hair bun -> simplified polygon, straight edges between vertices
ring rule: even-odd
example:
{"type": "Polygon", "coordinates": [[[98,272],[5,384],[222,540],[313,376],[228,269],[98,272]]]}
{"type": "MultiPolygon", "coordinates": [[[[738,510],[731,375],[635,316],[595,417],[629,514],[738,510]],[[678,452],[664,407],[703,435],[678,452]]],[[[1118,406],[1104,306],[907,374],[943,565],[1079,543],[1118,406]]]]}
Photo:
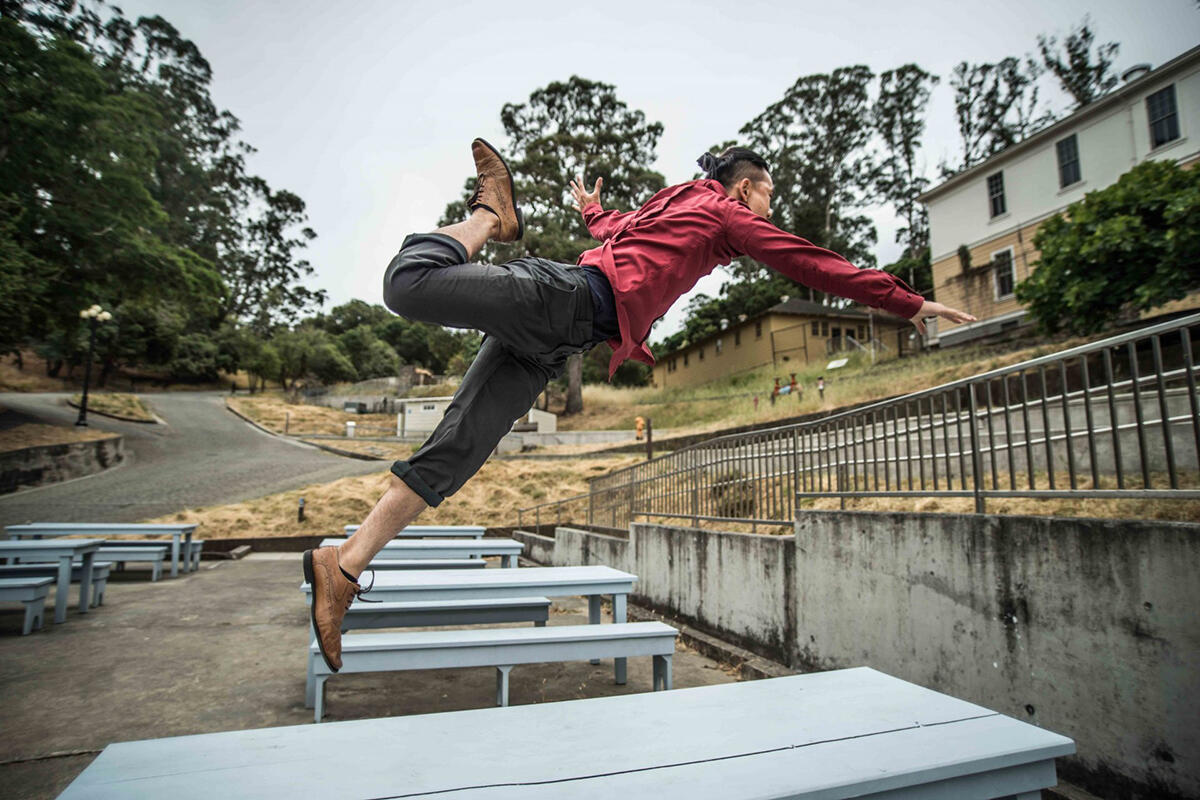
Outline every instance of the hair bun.
{"type": "Polygon", "coordinates": [[[722,166],[721,160],[709,152],[705,152],[696,162],[704,172],[707,179],[713,179],[718,170],[722,166]]]}

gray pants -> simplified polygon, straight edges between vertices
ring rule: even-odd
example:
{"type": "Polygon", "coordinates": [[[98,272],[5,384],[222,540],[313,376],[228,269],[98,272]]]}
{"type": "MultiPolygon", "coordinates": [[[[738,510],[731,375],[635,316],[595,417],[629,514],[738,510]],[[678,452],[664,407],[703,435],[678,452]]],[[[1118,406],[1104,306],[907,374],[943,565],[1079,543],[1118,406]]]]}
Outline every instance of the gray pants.
{"type": "Polygon", "coordinates": [[[562,375],[568,357],[594,347],[592,294],[582,269],[529,256],[500,265],[469,263],[465,247],[448,236],[431,233],[409,235],[387,269],[384,278],[384,302],[392,311],[410,319],[453,327],[478,329],[485,334],[480,351],[464,377],[442,419],[427,441],[406,461],[396,461],[390,470],[433,507],[457,491],[482,465],[516,420],[528,412],[548,381],[562,375]]]}

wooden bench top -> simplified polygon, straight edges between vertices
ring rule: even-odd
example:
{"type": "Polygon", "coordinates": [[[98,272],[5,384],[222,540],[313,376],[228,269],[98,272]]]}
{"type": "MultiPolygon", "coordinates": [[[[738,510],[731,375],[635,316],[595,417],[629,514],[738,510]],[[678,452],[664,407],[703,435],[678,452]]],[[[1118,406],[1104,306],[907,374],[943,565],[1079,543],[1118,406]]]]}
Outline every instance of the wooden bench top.
{"type": "Polygon", "coordinates": [[[564,644],[638,638],[675,637],[678,631],[665,623],[653,621],[617,624],[597,625],[572,625],[537,627],[474,629],[350,634],[343,636],[342,653],[358,652],[497,647],[537,643],[544,644],[564,644]]]}
{"type": "Polygon", "coordinates": [[[72,522],[39,522],[5,526],[5,530],[11,535],[41,535],[45,536],[99,533],[109,536],[143,535],[157,533],[165,534],[188,533],[196,529],[198,523],[94,523],[72,522]]]}
{"type": "Polygon", "coordinates": [[[8,590],[47,587],[54,583],[54,577],[42,577],[33,576],[29,577],[0,578],[0,590],[8,590]]]}
{"type": "Polygon", "coordinates": [[[551,603],[550,598],[538,596],[523,597],[487,598],[460,600],[420,601],[409,601],[374,603],[359,603],[351,606],[347,614],[397,611],[416,611],[452,609],[503,608],[513,608],[527,606],[545,606],[551,603]]]}
{"type": "Polygon", "coordinates": [[[60,795],[63,800],[104,797],[240,798],[425,796],[441,792],[458,800],[547,800],[565,798],[657,797],[696,800],[921,796],[922,788],[937,786],[938,797],[985,798],[1031,792],[1055,784],[1054,758],[1075,752],[1072,740],[970,703],[864,668],[652,693],[315,725],[270,728],[112,744],[60,795]],[[538,746],[513,748],[526,737],[538,746]]]}
{"type": "MultiPolygon", "coordinates": [[[[393,540],[386,543],[376,558],[411,554],[420,557],[452,557],[462,554],[500,555],[509,554],[520,554],[524,548],[524,544],[516,540],[496,538],[490,539],[431,539],[418,539],[393,540]]],[[[338,546],[348,541],[344,538],[328,538],[321,541],[320,546],[338,546]]]]}

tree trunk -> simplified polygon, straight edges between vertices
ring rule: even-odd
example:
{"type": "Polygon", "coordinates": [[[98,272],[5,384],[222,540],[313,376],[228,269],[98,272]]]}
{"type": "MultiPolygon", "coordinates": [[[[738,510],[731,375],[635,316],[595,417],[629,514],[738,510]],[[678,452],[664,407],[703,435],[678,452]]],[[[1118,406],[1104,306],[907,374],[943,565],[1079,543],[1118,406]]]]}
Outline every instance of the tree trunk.
{"type": "Polygon", "coordinates": [[[581,413],[583,409],[582,392],[582,378],[583,358],[581,354],[575,354],[568,359],[567,366],[568,385],[564,413],[566,415],[581,413]]]}

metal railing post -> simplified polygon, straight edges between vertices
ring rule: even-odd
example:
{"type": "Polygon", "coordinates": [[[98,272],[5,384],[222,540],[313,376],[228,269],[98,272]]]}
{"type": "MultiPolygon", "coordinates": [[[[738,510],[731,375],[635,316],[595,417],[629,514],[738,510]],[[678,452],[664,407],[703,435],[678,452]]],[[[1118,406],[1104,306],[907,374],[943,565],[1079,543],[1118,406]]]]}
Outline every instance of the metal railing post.
{"type": "Polygon", "coordinates": [[[977,402],[975,390],[975,384],[967,384],[969,399],[969,429],[972,452],[973,486],[975,505],[975,513],[980,514],[985,513],[985,499],[982,493],[982,484],[983,474],[982,455],[980,451],[977,424],[977,402]]]}

